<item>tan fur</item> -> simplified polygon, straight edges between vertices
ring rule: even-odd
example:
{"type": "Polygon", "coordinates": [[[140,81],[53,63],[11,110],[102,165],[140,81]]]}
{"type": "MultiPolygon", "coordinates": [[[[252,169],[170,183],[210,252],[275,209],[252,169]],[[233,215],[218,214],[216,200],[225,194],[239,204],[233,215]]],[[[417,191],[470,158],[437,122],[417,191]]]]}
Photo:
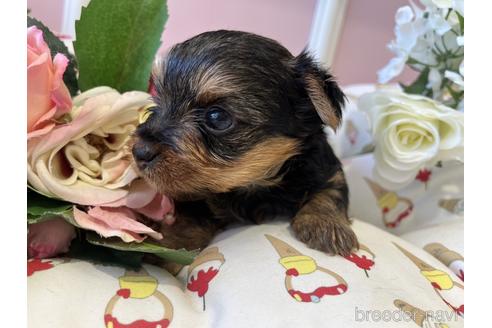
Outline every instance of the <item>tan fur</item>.
{"type": "MultiPolygon", "coordinates": [[[[295,234],[298,239],[306,243],[309,247],[324,251],[333,254],[339,254],[343,256],[349,255],[352,250],[359,247],[356,235],[351,229],[349,220],[346,211],[340,209],[336,204],[340,199],[340,192],[336,189],[329,188],[317,194],[306,204],[301,209],[294,218],[291,224],[295,234]]],[[[334,183],[338,182],[345,183],[341,169],[328,181],[334,183]]]]}
{"type": "Polygon", "coordinates": [[[270,185],[280,181],[273,178],[286,160],[299,153],[298,141],[285,137],[277,137],[271,138],[257,145],[236,160],[226,161],[212,156],[205,150],[199,139],[195,139],[191,136],[186,136],[179,146],[180,150],[178,153],[168,148],[164,149],[161,162],[149,172],[145,173],[158,189],[164,194],[177,198],[197,196],[204,192],[223,193],[238,187],[247,187],[253,185],[270,185]]]}
{"type": "MultiPolygon", "coordinates": [[[[326,195],[326,199],[331,199],[331,202],[336,204],[337,201],[342,199],[342,194],[340,190],[340,188],[345,187],[346,185],[345,174],[344,176],[343,170],[338,170],[333,176],[328,179],[328,182],[331,187],[332,188],[327,189],[322,192],[325,197],[326,195]]],[[[342,209],[338,209],[339,212],[342,209]]]]}
{"type": "Polygon", "coordinates": [[[197,75],[196,81],[194,81],[194,85],[199,86],[199,89],[197,95],[197,99],[198,103],[209,103],[214,101],[219,98],[224,97],[232,92],[236,92],[240,91],[236,85],[233,80],[233,76],[229,76],[225,74],[221,71],[219,67],[213,67],[197,75]]]}
{"type": "Polygon", "coordinates": [[[326,95],[321,83],[318,78],[310,74],[305,76],[306,89],[313,104],[318,114],[323,122],[329,126],[334,130],[336,130],[340,123],[340,119],[336,116],[335,111],[332,104],[326,95]]]}

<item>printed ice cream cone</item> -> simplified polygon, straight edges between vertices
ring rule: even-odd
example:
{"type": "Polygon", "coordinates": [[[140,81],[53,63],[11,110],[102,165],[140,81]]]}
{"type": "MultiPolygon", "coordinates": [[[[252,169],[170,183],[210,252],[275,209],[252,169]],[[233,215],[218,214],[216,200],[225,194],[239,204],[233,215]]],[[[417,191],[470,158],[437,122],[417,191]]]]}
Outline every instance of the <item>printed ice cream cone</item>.
{"type": "Polygon", "coordinates": [[[373,181],[367,178],[364,178],[374,195],[377,201],[377,205],[382,212],[382,218],[385,225],[389,228],[396,228],[401,222],[403,220],[407,218],[411,215],[413,208],[413,204],[411,200],[407,198],[398,196],[395,192],[389,191],[385,189],[373,181]]]}
{"type": "Polygon", "coordinates": [[[434,285],[435,283],[441,289],[445,290],[453,288],[454,283],[451,278],[448,274],[442,271],[436,269],[430,265],[414,255],[395,243],[392,243],[408,258],[419,268],[422,275],[434,285]]]}
{"type": "Polygon", "coordinates": [[[282,257],[295,256],[303,256],[303,254],[285,242],[279,239],[268,234],[265,234],[265,236],[270,242],[277,252],[282,259],[282,257]]]}
{"type": "Polygon", "coordinates": [[[394,305],[403,312],[411,318],[418,326],[423,327],[424,322],[427,316],[425,311],[416,307],[413,306],[404,301],[397,299],[394,301],[394,305]]]}
{"type": "Polygon", "coordinates": [[[445,247],[445,246],[439,243],[432,243],[425,246],[424,249],[440,261],[445,265],[452,271],[464,282],[464,259],[462,255],[445,247]]]}
{"type": "Polygon", "coordinates": [[[464,260],[463,256],[458,253],[447,248],[443,245],[439,243],[432,243],[425,246],[424,249],[425,250],[436,258],[441,262],[447,266],[449,267],[453,262],[458,261],[464,261],[464,260]]]}
{"type": "Polygon", "coordinates": [[[445,272],[436,269],[409,252],[395,243],[392,243],[421,270],[420,272],[431,284],[438,296],[451,308],[460,316],[464,316],[464,305],[462,302],[462,295],[464,288],[464,286],[452,280],[451,276],[445,272]]]}
{"type": "Polygon", "coordinates": [[[219,261],[222,265],[225,261],[225,259],[223,254],[219,252],[219,251],[218,247],[210,247],[201,252],[189,267],[188,270],[188,275],[190,275],[193,270],[197,267],[204,263],[212,261],[219,261]]]}
{"type": "Polygon", "coordinates": [[[360,251],[364,251],[368,253],[368,254],[372,256],[372,258],[374,258],[377,256],[365,245],[360,243],[359,248],[360,251]]]}
{"type": "Polygon", "coordinates": [[[291,246],[286,243],[285,242],[270,235],[264,235],[270,242],[280,256],[280,264],[287,270],[296,269],[299,274],[308,274],[313,272],[317,270],[317,265],[315,261],[310,257],[304,255],[291,246]]]}
{"type": "Polygon", "coordinates": [[[169,299],[157,289],[158,283],[157,279],[151,276],[143,269],[137,272],[133,271],[125,271],[124,275],[119,279],[120,290],[111,298],[106,306],[104,313],[105,328],[130,327],[138,327],[142,326],[149,327],[168,327],[172,320],[173,316],[173,306],[169,299]],[[129,298],[136,299],[145,299],[152,296],[163,306],[163,315],[162,319],[155,321],[149,321],[142,319],[138,319],[127,325],[120,322],[118,318],[113,315],[113,311],[116,305],[121,298],[125,299],[129,298]]]}
{"type": "Polygon", "coordinates": [[[265,236],[270,242],[280,257],[279,263],[286,269],[285,274],[285,286],[288,293],[298,302],[309,302],[316,303],[320,302],[321,298],[327,295],[340,295],[345,293],[348,288],[346,281],[338,274],[328,269],[318,266],[314,259],[301,253],[290,245],[283,241],[270,235],[266,234],[265,236]],[[293,280],[300,275],[307,275],[317,271],[322,272],[333,278],[337,282],[333,285],[321,285],[313,291],[302,291],[293,287],[293,280]]]}
{"type": "Polygon", "coordinates": [[[451,213],[458,214],[462,214],[464,211],[464,199],[462,198],[455,198],[453,199],[443,199],[439,200],[439,203],[438,203],[441,208],[445,209],[451,213]]]}
{"type": "Polygon", "coordinates": [[[372,191],[376,198],[378,203],[378,207],[391,209],[395,207],[397,207],[396,206],[398,202],[398,195],[394,192],[389,191],[385,189],[373,181],[367,178],[364,178],[372,191]]]}
{"type": "Polygon", "coordinates": [[[411,305],[404,301],[398,299],[394,301],[394,305],[403,312],[420,327],[425,328],[429,327],[442,328],[449,328],[448,325],[439,322],[435,322],[433,318],[427,315],[426,311],[411,305]]]}
{"type": "Polygon", "coordinates": [[[129,295],[130,298],[134,298],[141,299],[149,297],[154,294],[157,288],[158,284],[157,279],[149,275],[144,269],[138,272],[131,271],[127,271],[124,276],[120,277],[119,280],[120,288],[129,290],[130,294],[129,295]]]}
{"type": "Polygon", "coordinates": [[[394,245],[405,255],[422,271],[431,271],[436,270],[435,268],[430,265],[414,255],[402,247],[397,244],[393,242],[394,245]]]}

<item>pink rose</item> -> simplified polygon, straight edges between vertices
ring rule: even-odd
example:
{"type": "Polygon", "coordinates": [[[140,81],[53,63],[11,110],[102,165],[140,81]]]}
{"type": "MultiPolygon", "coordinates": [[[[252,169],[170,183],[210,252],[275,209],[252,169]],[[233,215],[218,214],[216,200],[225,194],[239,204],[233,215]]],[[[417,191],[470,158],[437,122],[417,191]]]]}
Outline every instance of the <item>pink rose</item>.
{"type": "Polygon", "coordinates": [[[28,258],[48,258],[56,256],[69,250],[69,246],[72,240],[76,235],[74,226],[73,226],[60,217],[53,217],[55,218],[29,225],[29,230],[27,238],[28,242],[28,258]]]}
{"type": "Polygon", "coordinates": [[[147,186],[138,176],[131,164],[131,156],[127,150],[127,145],[138,124],[139,109],[150,103],[149,94],[141,92],[129,92],[122,94],[108,87],[98,87],[82,93],[73,99],[73,107],[69,114],[72,122],[54,127],[50,132],[40,137],[28,141],[27,150],[27,176],[29,185],[46,196],[65,200],[80,205],[141,208],[152,201],[156,193],[147,186]]]}
{"type": "Polygon", "coordinates": [[[27,176],[29,185],[46,196],[65,200],[75,204],[91,206],[87,213],[74,208],[74,218],[78,225],[85,229],[93,230],[106,237],[117,236],[126,241],[142,241],[147,235],[159,240],[161,235],[136,220],[140,213],[151,219],[168,224],[173,222],[173,205],[170,199],[159,194],[138,176],[131,163],[131,156],[128,152],[128,143],[138,124],[139,112],[151,103],[149,94],[135,91],[122,94],[108,87],[98,87],[81,93],[73,99],[73,107],[69,114],[71,119],[69,123],[57,126],[43,136],[28,141],[27,168],[27,176]]]}
{"type": "Polygon", "coordinates": [[[28,139],[43,135],[52,130],[55,125],[54,119],[58,118],[69,111],[72,105],[70,94],[63,81],[63,75],[68,64],[68,59],[62,54],[57,54],[52,61],[49,47],[43,39],[43,32],[35,26],[27,28],[27,103],[28,107],[27,124],[28,139]]]}
{"type": "Polygon", "coordinates": [[[154,239],[162,239],[162,234],[158,232],[138,221],[140,213],[157,221],[161,221],[166,224],[171,224],[174,222],[173,205],[167,197],[156,195],[153,201],[142,208],[134,210],[125,206],[119,207],[102,207],[98,206],[90,208],[87,212],[82,211],[74,207],[74,218],[78,225],[82,228],[95,231],[100,235],[104,237],[119,237],[126,242],[142,242],[148,235],[154,239]]]}

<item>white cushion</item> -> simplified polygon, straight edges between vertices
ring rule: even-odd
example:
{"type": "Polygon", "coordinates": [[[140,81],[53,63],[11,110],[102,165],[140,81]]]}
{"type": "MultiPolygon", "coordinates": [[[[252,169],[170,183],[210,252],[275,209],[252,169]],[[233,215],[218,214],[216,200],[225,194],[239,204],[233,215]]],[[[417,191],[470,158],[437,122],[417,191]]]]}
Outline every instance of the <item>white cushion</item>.
{"type": "Polygon", "coordinates": [[[431,173],[427,182],[423,182],[417,179],[406,187],[396,190],[387,190],[381,187],[373,176],[374,158],[372,154],[366,154],[343,160],[347,182],[349,186],[350,203],[349,214],[353,216],[382,228],[394,234],[399,235],[434,225],[450,223],[456,220],[463,219],[464,207],[464,167],[463,163],[449,162],[445,163],[440,167],[434,167],[430,169],[431,173]]]}
{"type": "MultiPolygon", "coordinates": [[[[256,226],[237,227],[221,233],[190,267],[183,268],[176,278],[158,267],[146,265],[141,277],[133,277],[122,268],[98,265],[76,260],[43,260],[47,269],[32,272],[28,279],[28,314],[29,326],[34,328],[104,327],[106,318],[106,327],[158,327],[135,322],[139,320],[160,321],[163,328],[168,322],[170,327],[409,327],[463,327],[463,320],[446,302],[461,311],[463,303],[463,289],[460,281],[446,266],[426,252],[402,239],[366,223],[356,220],[353,226],[363,246],[350,260],[339,256],[331,256],[307,247],[294,238],[287,222],[277,222],[256,226]],[[433,311],[434,318],[428,317],[424,326],[423,311],[433,311]],[[131,326],[118,326],[114,320],[127,324],[134,322],[131,326]],[[413,313],[411,317],[406,316],[398,307],[413,313]],[[448,326],[434,326],[435,321],[448,326]]],[[[31,269],[42,264],[31,262],[31,269]]]]}

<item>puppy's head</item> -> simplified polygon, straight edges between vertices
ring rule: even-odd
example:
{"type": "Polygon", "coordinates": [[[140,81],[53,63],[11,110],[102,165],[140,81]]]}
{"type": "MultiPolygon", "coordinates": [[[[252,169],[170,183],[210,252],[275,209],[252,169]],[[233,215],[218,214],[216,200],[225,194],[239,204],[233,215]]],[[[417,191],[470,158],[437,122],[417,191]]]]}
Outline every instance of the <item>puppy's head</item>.
{"type": "Polygon", "coordinates": [[[136,131],[133,149],[133,155],[137,166],[144,178],[164,194],[179,199],[189,199],[203,197],[211,193],[223,193],[238,188],[275,184],[278,180],[278,171],[289,158],[302,153],[303,139],[321,131],[323,124],[336,128],[340,121],[344,96],[330,75],[322,69],[304,52],[296,58],[277,42],[254,34],[232,31],[216,31],[201,34],[173,47],[155,70],[153,78],[157,93],[155,100],[156,104],[147,120],[136,131]]]}

